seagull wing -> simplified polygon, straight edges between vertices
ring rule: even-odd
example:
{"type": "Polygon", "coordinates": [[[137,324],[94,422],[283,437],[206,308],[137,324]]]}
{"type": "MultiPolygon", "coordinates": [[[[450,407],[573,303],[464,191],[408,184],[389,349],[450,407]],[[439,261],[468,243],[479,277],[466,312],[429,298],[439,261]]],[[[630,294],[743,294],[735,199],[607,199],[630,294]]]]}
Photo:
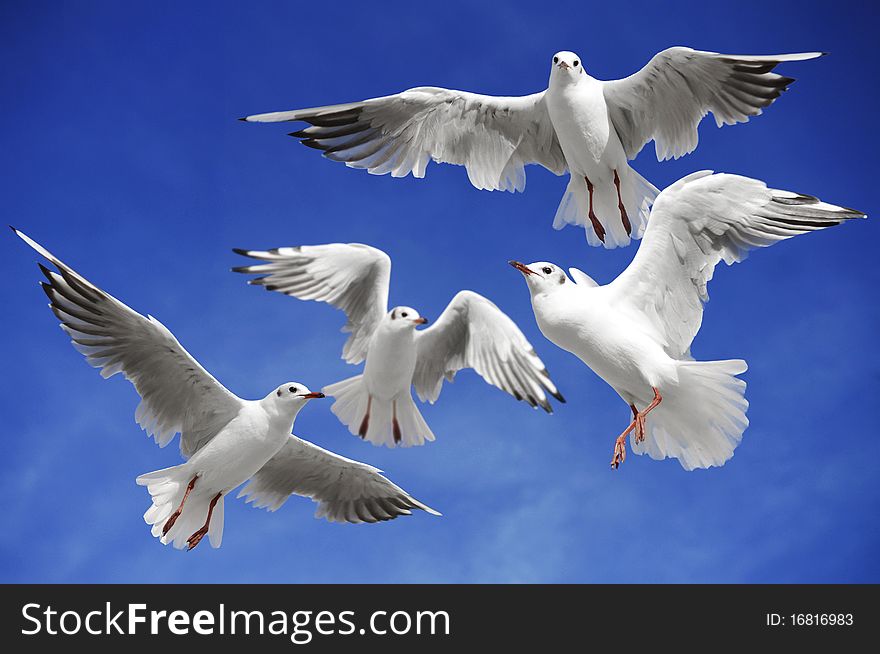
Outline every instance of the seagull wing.
{"type": "Polygon", "coordinates": [[[544,365],[514,322],[491,302],[479,294],[469,291],[461,291],[452,300],[434,325],[427,329],[416,332],[417,359],[413,382],[419,399],[433,403],[439,396],[444,376],[451,382],[456,372],[464,368],[472,368],[486,381],[520,400],[526,400],[532,407],[541,406],[548,413],[552,412],[545,390],[561,402],[565,401],[550,378],[544,365]]]}
{"type": "Polygon", "coordinates": [[[144,317],[91,283],[23,233],[15,230],[20,237],[55,266],[59,274],[39,265],[48,281],[40,284],[51,301],[50,308],[61,321],[61,327],[71,338],[75,347],[105,379],[120,372],[132,382],[141,398],[135,417],[139,425],[162,447],[168,444],[177,432],[181,434],[180,450],[186,459],[209,441],[238,414],[244,402],[229,391],[204,369],[182,346],[165,326],[151,316],[144,317]]]}
{"type": "Polygon", "coordinates": [[[654,140],[658,160],[680,157],[693,151],[698,143],[698,123],[711,110],[719,127],[748,121],[749,117],[761,114],[795,79],[770,72],[781,62],[807,60],[822,56],[819,52],[776,55],[729,55],[695,50],[683,47],[673,47],[656,54],[647,65],[638,72],[624,79],[604,82],[604,94],[612,121],[629,159],[634,158],[648,141],[654,140]]]}
{"type": "Polygon", "coordinates": [[[257,507],[275,511],[283,505],[291,494],[312,498],[318,505],[316,518],[325,518],[331,522],[370,523],[392,519],[402,515],[410,515],[412,509],[421,509],[433,515],[440,514],[414,498],[383,476],[377,468],[335,454],[295,436],[291,436],[276,455],[267,462],[238,494],[257,507]]]}
{"type": "Polygon", "coordinates": [[[234,268],[234,272],[257,273],[263,276],[248,280],[250,284],[262,285],[268,290],[280,292],[299,299],[326,302],[344,311],[348,319],[343,331],[352,333],[344,347],[343,356],[345,361],[356,364],[364,360],[372,334],[387,310],[391,264],[390,258],[383,251],[366,245],[353,243],[279,248],[267,251],[235,250],[239,254],[261,260],[266,263],[234,268]]]}
{"type": "Polygon", "coordinates": [[[701,325],[703,305],[708,299],[707,286],[719,261],[731,265],[744,259],[750,249],[765,247],[800,234],[836,225],[845,220],[865,217],[861,212],[824,203],[814,197],[768,188],[763,182],[739,176],[702,171],[683,178],[663,191],[654,204],[642,242],[633,260],[620,276],[606,287],[613,305],[630,316],[634,324],[641,325],[675,358],[687,358],[690,345],[701,325]]]}
{"type": "Polygon", "coordinates": [[[465,166],[471,183],[478,189],[520,191],[525,187],[525,164],[537,163],[559,175],[566,171],[566,163],[548,115],[543,92],[523,97],[496,97],[434,87],[418,87],[397,94],[353,103],[255,115],[242,119],[253,122],[303,121],[311,126],[290,134],[301,139],[303,144],[323,151],[323,155],[331,160],[344,162],[350,167],[367,169],[372,174],[390,174],[394,177],[404,177],[411,173],[418,178],[423,177],[429,160],[465,166]]]}

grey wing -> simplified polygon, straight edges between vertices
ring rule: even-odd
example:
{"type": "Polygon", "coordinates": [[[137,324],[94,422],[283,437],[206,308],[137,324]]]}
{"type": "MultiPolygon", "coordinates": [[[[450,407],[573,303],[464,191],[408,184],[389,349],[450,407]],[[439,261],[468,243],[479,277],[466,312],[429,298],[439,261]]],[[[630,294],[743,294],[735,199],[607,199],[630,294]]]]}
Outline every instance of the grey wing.
{"type": "Polygon", "coordinates": [[[516,324],[494,304],[484,297],[471,291],[461,291],[453,299],[433,326],[417,333],[417,360],[413,383],[420,400],[434,402],[439,397],[444,377],[451,381],[459,369],[472,368],[487,382],[534,407],[539,405],[548,413],[552,412],[547,393],[561,402],[565,401],[550,378],[546,368],[516,324]]]}
{"type": "Polygon", "coordinates": [[[72,340],[74,346],[105,379],[120,372],[134,385],[141,399],[135,415],[136,421],[162,448],[181,432],[180,450],[183,456],[188,458],[218,433],[240,410],[244,402],[229,391],[212,376],[185,350],[168,329],[153,317],[141,315],[91,283],[23,233],[15,230],[20,237],[55,266],[59,274],[39,265],[48,281],[40,284],[51,302],[50,308],[61,321],[61,326],[72,340]]]}
{"type": "Polygon", "coordinates": [[[708,112],[712,112],[719,127],[747,121],[775,101],[795,79],[771,72],[779,63],[812,59],[823,55],[819,52],[775,55],[728,55],[674,46],[659,53],[640,71],[624,79],[604,82],[604,93],[611,118],[629,159],[634,158],[646,143],[653,139],[658,160],[680,157],[694,150],[698,142],[698,125],[708,112]]]}
{"type": "Polygon", "coordinates": [[[265,263],[233,268],[235,272],[262,275],[249,280],[250,284],[261,285],[268,290],[275,291],[300,299],[325,302],[345,312],[348,321],[343,331],[352,333],[343,349],[343,358],[350,363],[357,364],[365,358],[372,334],[387,310],[391,264],[390,258],[381,250],[362,244],[337,244],[311,246],[285,247],[267,251],[235,250],[239,254],[260,260],[265,263]]]}
{"type": "Polygon", "coordinates": [[[465,166],[470,181],[477,189],[522,191],[525,185],[524,165],[532,163],[541,165],[559,175],[566,171],[566,163],[545,105],[543,92],[523,97],[496,97],[434,87],[418,87],[393,95],[353,103],[255,115],[242,119],[253,122],[303,121],[312,126],[290,134],[301,139],[303,144],[322,151],[324,156],[352,167],[366,169],[371,173],[403,177],[410,174],[421,179],[430,160],[465,166]]]}
{"type": "Polygon", "coordinates": [[[761,181],[740,176],[700,171],[677,181],[662,192],[654,204],[641,245],[629,266],[605,289],[616,308],[630,315],[634,324],[644,325],[671,357],[685,357],[701,323],[704,303],[709,299],[707,288],[717,264],[722,260],[729,265],[743,260],[751,249],[769,246],[794,236],[830,227],[851,219],[865,217],[861,212],[825,203],[814,197],[768,187],[761,181]]]}
{"type": "Polygon", "coordinates": [[[238,494],[256,507],[275,511],[283,505],[291,494],[312,498],[318,505],[315,518],[326,518],[329,522],[369,523],[390,520],[402,515],[410,515],[413,509],[423,510],[433,515],[440,514],[414,498],[390,481],[376,468],[335,454],[292,435],[278,453],[261,468],[238,494]]]}

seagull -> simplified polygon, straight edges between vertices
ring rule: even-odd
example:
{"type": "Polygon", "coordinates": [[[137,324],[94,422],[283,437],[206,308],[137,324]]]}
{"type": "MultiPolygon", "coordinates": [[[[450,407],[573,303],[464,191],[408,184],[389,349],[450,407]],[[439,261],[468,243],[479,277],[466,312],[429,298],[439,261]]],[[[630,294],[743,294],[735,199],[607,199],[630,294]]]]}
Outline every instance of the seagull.
{"type": "Polygon", "coordinates": [[[264,251],[234,249],[236,253],[265,262],[231,269],[235,272],[263,275],[247,282],[297,298],[326,302],[346,313],[348,321],[343,331],[352,333],[343,349],[342,359],[354,365],[366,360],[363,373],[323,388],[322,392],[336,399],[331,409],[352,434],[377,445],[412,447],[436,439],[410,395],[412,385],[421,400],[434,403],[439,397],[444,377],[451,382],[460,369],[473,368],[484,380],[518,399],[552,413],[546,392],[564,402],[539,357],[513,321],[485,297],[471,291],[458,292],[433,326],[423,330],[416,329],[429,321],[408,305],[388,309],[391,260],[385,252],[365,244],[334,244],[288,247],[264,251]]]}
{"type": "Polygon", "coordinates": [[[151,316],[144,317],[82,277],[25,234],[15,229],[15,233],[57,268],[58,274],[39,264],[48,281],[40,284],[50,300],[50,307],[75,346],[105,379],[121,372],[134,385],[142,400],[135,414],[138,424],[163,448],[180,432],[180,451],[186,463],[142,475],[135,481],[148,489],[153,503],[143,517],[163,544],[192,550],[207,535],[213,548],[221,546],[225,495],[247,481],[239,496],[255,506],[273,511],[281,507],[292,493],[313,499],[318,505],[316,516],[332,522],[371,523],[410,514],[413,508],[440,515],[385,478],[377,468],[335,454],[290,434],[297,414],[310,400],[325,397],[298,382],[283,383],[260,400],[242,400],[224,387],[191,356],[164,325],[151,316]]]}
{"type": "Polygon", "coordinates": [[[552,59],[548,89],[522,97],[497,97],[435,87],[417,87],[392,95],[343,104],[252,115],[239,120],[251,122],[302,121],[311,126],[290,134],[328,158],[376,174],[423,177],[429,161],[463,165],[474,188],[487,190],[524,191],[526,164],[538,164],[558,175],[571,174],[552,226],[558,230],[570,223],[585,227],[588,244],[610,248],[625,246],[643,235],[650,206],[659,191],[626,163],[635,158],[648,141],[654,140],[657,160],[681,157],[697,148],[699,122],[710,111],[719,127],[747,121],[775,101],[795,79],[770,72],[780,63],[813,59],[826,53],[815,52],[775,55],[729,55],[674,46],[655,55],[642,70],[622,80],[601,81],[586,73],[581,56],[569,51],[557,52],[552,59]]]}
{"type": "Polygon", "coordinates": [[[547,339],[579,358],[615,390],[631,408],[632,420],[615,442],[612,465],[615,469],[624,461],[626,436],[632,434],[630,445],[636,454],[648,453],[653,459],[676,458],[686,470],[722,465],[732,456],[748,424],[744,382],[736,376],[747,370],[745,360],[695,361],[690,354],[691,343],[700,328],[704,303],[708,301],[707,285],[719,260],[731,265],[744,259],[749,250],[865,216],[862,212],[823,203],[814,197],[772,189],[759,181],[740,176],[703,171],[688,175],[661,192],[654,205],[642,243],[630,265],[611,283],[601,286],[577,268],[569,268],[570,278],[555,264],[510,262],[526,279],[538,327],[547,339]]]}

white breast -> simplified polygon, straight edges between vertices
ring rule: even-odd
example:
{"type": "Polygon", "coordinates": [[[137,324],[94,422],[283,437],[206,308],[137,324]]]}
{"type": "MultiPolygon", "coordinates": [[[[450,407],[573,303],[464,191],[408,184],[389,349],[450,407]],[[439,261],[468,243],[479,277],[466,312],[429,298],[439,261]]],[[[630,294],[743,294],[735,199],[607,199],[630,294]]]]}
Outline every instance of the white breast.
{"type": "Polygon", "coordinates": [[[364,380],[371,395],[389,400],[410,387],[416,363],[416,349],[413,329],[398,330],[380,326],[376,331],[371,341],[364,370],[364,380]]]}
{"type": "Polygon", "coordinates": [[[619,317],[614,309],[606,303],[602,287],[591,289],[578,289],[533,297],[533,306],[539,328],[551,342],[577,356],[604,380],[622,394],[636,394],[674,373],[669,367],[669,359],[657,343],[619,317]]]}
{"type": "Polygon", "coordinates": [[[604,171],[621,166],[626,160],[622,147],[611,124],[601,82],[583,74],[577,84],[551,86],[546,95],[548,111],[569,167],[573,173],[582,174],[600,179],[605,177],[604,171]]]}
{"type": "Polygon", "coordinates": [[[236,487],[254,475],[283,445],[291,432],[292,420],[273,419],[264,411],[259,401],[247,403],[240,413],[213,439],[194,455],[189,462],[200,476],[201,484],[217,490],[228,490],[236,487]]]}

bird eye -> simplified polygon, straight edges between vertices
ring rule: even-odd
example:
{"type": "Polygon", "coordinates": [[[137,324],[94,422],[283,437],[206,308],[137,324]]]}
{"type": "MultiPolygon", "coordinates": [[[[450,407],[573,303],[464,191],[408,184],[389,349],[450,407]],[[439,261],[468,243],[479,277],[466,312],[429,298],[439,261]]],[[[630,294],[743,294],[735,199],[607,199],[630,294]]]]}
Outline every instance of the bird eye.
{"type": "Polygon", "coordinates": [[[289,392],[291,393],[295,393],[297,392],[297,388],[292,386],[292,387],[289,388],[289,392]]]}
{"type": "Polygon", "coordinates": [[[408,314],[406,313],[408,312],[403,312],[402,314],[401,312],[401,317],[406,318],[408,314]]]}
{"type": "Polygon", "coordinates": [[[542,268],[542,272],[545,274],[551,274],[552,270],[550,267],[546,266],[542,268]]]}
{"type": "Polygon", "coordinates": [[[576,59],[573,63],[574,67],[577,67],[579,65],[579,61],[577,60],[576,59]]]}
{"type": "Polygon", "coordinates": [[[554,64],[557,64],[559,60],[557,56],[554,56],[553,61],[554,64]]]}

